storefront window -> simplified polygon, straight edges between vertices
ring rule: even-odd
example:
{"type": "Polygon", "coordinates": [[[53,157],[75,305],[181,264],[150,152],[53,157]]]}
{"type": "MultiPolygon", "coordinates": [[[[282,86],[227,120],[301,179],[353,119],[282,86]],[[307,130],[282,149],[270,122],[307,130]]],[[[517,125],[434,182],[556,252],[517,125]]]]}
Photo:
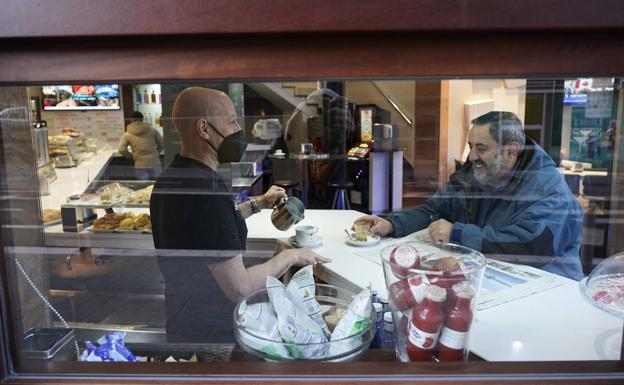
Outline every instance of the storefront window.
{"type": "MultiPolygon", "coordinates": [[[[5,192],[2,221],[9,341],[13,369],[18,373],[94,372],[88,361],[138,362],[136,373],[145,373],[141,363],[310,360],[425,361],[600,361],[620,359],[624,306],[618,265],[612,283],[595,289],[583,280],[601,263],[624,249],[621,238],[622,136],[622,98],[620,77],[549,79],[316,79],[309,81],[160,82],[25,85],[0,87],[0,124],[4,167],[0,181],[5,192]],[[440,313],[436,322],[423,322],[426,312],[440,313]],[[384,273],[384,259],[395,265],[384,273]],[[403,250],[386,248],[407,242],[403,250]],[[488,266],[475,266],[483,255],[488,266]]],[[[102,362],[96,372],[114,372],[119,366],[102,362]]]]}

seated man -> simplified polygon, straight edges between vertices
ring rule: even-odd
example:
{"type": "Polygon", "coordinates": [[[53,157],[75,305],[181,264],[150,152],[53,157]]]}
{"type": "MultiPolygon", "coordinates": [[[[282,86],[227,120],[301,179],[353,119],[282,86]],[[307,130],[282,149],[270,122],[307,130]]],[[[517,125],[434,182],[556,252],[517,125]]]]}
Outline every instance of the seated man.
{"type": "Polygon", "coordinates": [[[492,111],[473,120],[468,139],[470,150],[468,159],[461,169],[449,177],[449,181],[420,207],[389,214],[386,219],[375,216],[366,216],[357,220],[368,220],[371,225],[371,232],[384,236],[402,237],[427,227],[433,241],[450,242],[463,245],[486,254],[510,254],[528,257],[523,263],[535,265],[547,271],[578,280],[583,277],[579,256],[581,239],[582,213],[581,209],[552,160],[545,151],[529,138],[525,138],[522,124],[515,114],[508,112],[492,111]]]}

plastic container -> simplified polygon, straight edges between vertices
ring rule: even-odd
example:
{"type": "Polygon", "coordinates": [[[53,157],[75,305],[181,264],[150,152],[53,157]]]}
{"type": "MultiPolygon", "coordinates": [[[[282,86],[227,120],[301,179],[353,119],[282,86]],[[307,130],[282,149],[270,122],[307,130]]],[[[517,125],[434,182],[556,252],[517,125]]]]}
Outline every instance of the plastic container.
{"type": "Polygon", "coordinates": [[[76,352],[74,343],[75,337],[74,330],[65,328],[38,328],[27,330],[24,334],[23,346],[21,352],[23,358],[33,360],[73,361],[76,361],[76,352]]]}
{"type": "Polygon", "coordinates": [[[624,319],[624,252],[613,255],[606,259],[595,267],[589,276],[579,282],[579,288],[584,299],[589,303],[604,311],[616,316],[624,319]]]}
{"type": "MultiPolygon", "coordinates": [[[[381,250],[381,256],[386,284],[388,289],[389,305],[393,317],[395,350],[398,358],[404,362],[410,361],[407,350],[408,340],[412,329],[417,333],[418,328],[411,328],[414,308],[422,302],[428,288],[433,285],[443,288],[447,293],[442,308],[442,319],[441,332],[447,324],[446,313],[454,304],[456,298],[453,292],[453,286],[460,284],[464,289],[468,287],[475,293],[470,302],[470,311],[474,313],[479,290],[485,269],[486,259],[481,253],[463,246],[447,243],[411,242],[392,245],[381,250]]],[[[469,337],[470,327],[460,339],[454,339],[454,346],[459,346],[463,353],[460,358],[467,361],[469,346],[469,337]]],[[[433,346],[425,345],[432,352],[431,356],[435,361],[439,348],[435,340],[433,346]]]]}
{"type": "Polygon", "coordinates": [[[391,349],[395,348],[394,335],[394,327],[393,316],[391,312],[385,312],[383,316],[383,327],[381,335],[382,341],[382,347],[385,349],[391,349]]]}
{"type": "Polygon", "coordinates": [[[377,302],[372,303],[373,310],[376,314],[376,323],[375,334],[373,340],[371,341],[370,348],[378,348],[376,349],[382,348],[383,344],[382,343],[383,317],[383,309],[381,304],[377,302]]]}
{"type": "MultiPolygon", "coordinates": [[[[355,360],[368,349],[375,334],[376,324],[376,312],[371,310],[370,321],[367,327],[360,332],[343,339],[321,343],[298,344],[298,348],[302,349],[331,351],[333,346],[346,345],[353,347],[339,354],[326,356],[316,359],[302,359],[300,360],[319,361],[346,362],[355,360]]],[[[234,308],[234,323],[235,337],[241,348],[251,354],[267,361],[290,361],[295,359],[291,357],[280,358],[258,349],[250,345],[261,345],[256,342],[263,341],[278,346],[280,351],[288,350],[287,347],[292,344],[280,341],[276,342],[264,339],[242,326],[239,317],[239,309],[242,303],[252,304],[270,301],[267,291],[263,289],[249,296],[234,308]]],[[[334,307],[346,309],[357,293],[330,285],[315,284],[315,296],[321,307],[334,307]]]]}

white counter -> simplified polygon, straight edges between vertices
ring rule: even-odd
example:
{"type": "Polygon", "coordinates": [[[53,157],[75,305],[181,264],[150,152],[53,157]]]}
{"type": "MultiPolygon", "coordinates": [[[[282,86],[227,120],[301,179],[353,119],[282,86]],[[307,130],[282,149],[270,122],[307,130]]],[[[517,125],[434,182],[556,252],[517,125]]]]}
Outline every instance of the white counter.
{"type": "MultiPolygon", "coordinates": [[[[487,360],[494,361],[591,360],[619,360],[622,335],[622,321],[589,305],[581,298],[577,282],[559,277],[563,284],[555,288],[476,312],[473,333],[472,351],[487,360]]],[[[353,211],[306,210],[306,219],[299,224],[319,226],[319,234],[323,239],[323,244],[314,251],[332,259],[331,263],[317,265],[316,273],[317,277],[331,284],[357,290],[370,284],[378,290],[380,297],[387,294],[381,265],[358,255],[363,249],[346,245],[344,232],[361,213],[353,211]]],[[[49,246],[120,247],[152,249],[153,245],[151,235],[121,234],[47,233],[45,237],[54,240],[49,246]]],[[[248,249],[272,249],[275,239],[287,240],[289,236],[294,235],[294,227],[286,232],[278,231],[270,222],[270,209],[247,219],[248,233],[248,249]]],[[[394,239],[383,239],[380,246],[392,243],[394,239]]]]}
{"type": "Polygon", "coordinates": [[[60,209],[61,205],[67,203],[67,199],[70,195],[82,193],[93,179],[96,177],[113,153],[110,151],[103,151],[95,155],[90,159],[79,163],[77,167],[63,168],[56,168],[55,172],[58,178],[49,185],[50,194],[41,197],[42,208],[56,209],[60,209]]]}
{"type": "MultiPolygon", "coordinates": [[[[618,360],[620,355],[623,321],[592,307],[582,299],[576,282],[559,276],[563,285],[552,289],[476,312],[472,338],[472,351],[487,360],[494,361],[608,360],[618,360]]],[[[356,254],[361,248],[346,245],[344,230],[350,228],[353,220],[364,214],[352,211],[308,210],[304,221],[299,223],[319,226],[319,234],[323,239],[323,245],[315,250],[321,255],[332,258],[332,262],[317,267],[317,275],[328,283],[362,289],[370,283],[382,295],[386,295],[385,283],[381,266],[356,254]]],[[[278,231],[270,224],[270,210],[263,210],[263,212],[248,219],[249,241],[270,238],[281,238],[285,240],[294,233],[294,228],[287,232],[278,231]]],[[[380,242],[384,245],[392,243],[393,239],[386,239],[380,242]]]]}

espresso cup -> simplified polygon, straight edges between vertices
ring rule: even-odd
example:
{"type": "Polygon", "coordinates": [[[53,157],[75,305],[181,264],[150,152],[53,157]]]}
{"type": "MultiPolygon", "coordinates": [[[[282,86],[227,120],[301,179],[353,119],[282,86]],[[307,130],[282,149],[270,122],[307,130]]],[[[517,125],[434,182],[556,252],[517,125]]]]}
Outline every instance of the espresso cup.
{"type": "Polygon", "coordinates": [[[317,233],[318,229],[317,227],[309,225],[300,225],[295,228],[295,239],[300,245],[313,243],[315,234],[317,233]]]}

